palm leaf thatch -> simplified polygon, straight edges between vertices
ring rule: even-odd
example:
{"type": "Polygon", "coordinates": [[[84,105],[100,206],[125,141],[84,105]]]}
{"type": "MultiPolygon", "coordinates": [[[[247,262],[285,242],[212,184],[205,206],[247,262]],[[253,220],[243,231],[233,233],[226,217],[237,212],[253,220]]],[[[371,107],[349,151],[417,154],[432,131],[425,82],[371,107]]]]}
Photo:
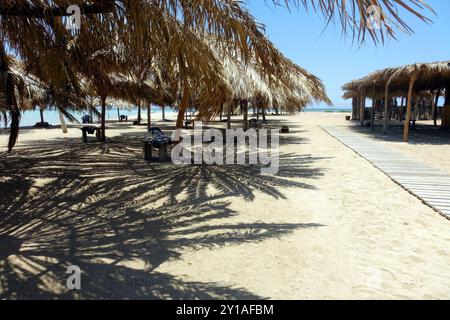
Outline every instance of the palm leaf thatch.
{"type": "MultiPolygon", "coordinates": [[[[410,33],[414,32],[405,20],[404,14],[408,13],[413,16],[426,23],[430,23],[431,19],[427,15],[434,15],[435,13],[431,7],[423,0],[284,0],[284,5],[288,7],[297,6],[301,6],[308,10],[311,9],[315,12],[322,14],[327,24],[327,25],[337,20],[340,23],[343,33],[351,35],[353,39],[363,43],[369,37],[373,42],[377,43],[384,42],[387,37],[395,38],[396,31],[400,31],[410,33]]],[[[283,1],[272,0],[277,4],[283,1]]]]}
{"type": "MultiPolygon", "coordinates": [[[[15,3],[8,2],[0,8],[1,17],[0,24],[3,38],[8,45],[52,91],[71,91],[83,96],[80,78],[85,79],[103,102],[110,94],[114,95],[114,87],[110,80],[109,74],[119,72],[124,74],[135,65],[151,65],[154,59],[163,58],[169,60],[166,64],[178,66],[180,79],[184,92],[188,92],[188,87],[200,87],[211,100],[220,92],[216,83],[220,75],[219,62],[214,59],[197,35],[198,30],[207,31],[239,47],[243,59],[247,59],[250,53],[259,56],[265,70],[271,70],[276,63],[268,52],[265,38],[260,30],[261,26],[254,22],[253,18],[234,1],[200,1],[195,5],[186,1],[92,1],[92,6],[88,7],[81,1],[27,1],[23,0],[15,3]],[[69,4],[79,5],[84,13],[80,31],[75,34],[65,28],[62,16],[67,15],[65,11],[69,4]]],[[[211,102],[204,99],[201,103],[206,106],[211,102]]]]}
{"type": "MultiPolygon", "coordinates": [[[[433,103],[437,104],[439,94],[445,90],[445,104],[442,125],[444,127],[450,126],[450,113],[448,112],[450,103],[450,61],[441,61],[443,62],[425,63],[418,63],[392,68],[388,68],[374,72],[363,78],[348,83],[343,86],[344,94],[344,98],[354,98],[353,109],[354,118],[356,118],[357,110],[359,108],[359,119],[364,123],[364,105],[365,97],[369,97],[375,100],[384,100],[384,117],[383,132],[387,132],[388,122],[387,116],[389,104],[389,99],[396,96],[407,97],[407,106],[404,126],[403,141],[406,142],[409,140],[409,123],[412,114],[413,102],[420,96],[436,94],[436,100],[432,99],[433,103]]],[[[372,128],[375,111],[372,107],[372,128]]],[[[436,117],[434,117],[436,124],[436,117]]]]}
{"type": "Polygon", "coordinates": [[[384,69],[373,72],[365,77],[355,80],[344,85],[342,88],[345,92],[343,97],[347,99],[352,98],[360,92],[365,92],[367,97],[374,98],[384,98],[386,86],[389,82],[389,92],[394,96],[406,96],[410,80],[413,74],[416,78],[414,89],[416,93],[432,90],[445,90],[450,82],[450,61],[442,61],[431,63],[418,63],[384,69]]]}
{"type": "MultiPolygon", "coordinates": [[[[99,96],[102,106],[102,138],[104,139],[104,114],[105,102],[108,97],[124,97],[124,93],[110,75],[117,74],[130,75],[142,89],[146,80],[156,81],[159,89],[169,93],[165,100],[177,101],[180,112],[177,125],[188,104],[193,104],[207,116],[213,115],[231,91],[220,61],[202,37],[205,33],[216,38],[215,47],[222,51],[232,52],[235,58],[254,69],[254,78],[260,77],[265,83],[254,94],[260,96],[266,91],[266,101],[270,104],[270,97],[279,104],[294,104],[305,103],[312,97],[325,99],[323,87],[313,76],[290,64],[267,39],[264,34],[264,27],[251,16],[241,1],[229,0],[93,0],[88,2],[80,0],[4,0],[0,5],[0,34],[4,55],[12,54],[22,61],[28,71],[47,87],[55,105],[64,113],[69,109],[83,108],[85,97],[99,96]],[[70,5],[78,5],[82,13],[80,31],[66,28],[65,22],[70,14],[67,10],[70,5]],[[304,85],[310,89],[310,93],[300,88],[304,85]],[[273,94],[267,94],[266,84],[273,94]]],[[[284,4],[301,6],[322,12],[329,23],[336,15],[340,19],[345,33],[349,29],[359,31],[358,38],[363,40],[367,30],[375,41],[386,33],[393,36],[393,31],[387,23],[391,17],[403,27],[409,29],[400,17],[399,6],[425,21],[429,20],[420,12],[431,9],[419,0],[353,0],[349,1],[323,0],[286,0],[284,4]],[[382,27],[380,33],[368,27],[369,18],[365,13],[369,5],[380,5],[383,9],[381,17],[382,27]]],[[[2,58],[1,72],[5,81],[3,102],[0,108],[1,113],[10,112],[12,120],[10,150],[17,138],[19,117],[18,107],[13,95],[14,81],[10,76],[8,62],[2,58]]],[[[125,98],[139,101],[143,90],[131,90],[135,95],[128,93],[125,98]]]]}
{"type": "Polygon", "coordinates": [[[199,111],[199,117],[204,118],[209,118],[216,115],[222,108],[224,104],[232,108],[237,106],[237,102],[243,100],[252,101],[262,108],[270,108],[275,105],[284,109],[290,112],[296,111],[307,104],[316,101],[322,101],[326,103],[330,103],[322,83],[319,79],[304,69],[298,66],[290,60],[283,56],[270,41],[271,52],[277,56],[278,63],[277,68],[272,74],[266,74],[261,68],[256,57],[250,61],[246,62],[242,61],[240,54],[230,50],[224,50],[216,45],[217,41],[210,39],[208,41],[217,59],[221,61],[227,89],[231,94],[224,100],[216,106],[215,111],[210,109],[205,112],[199,111]]]}
{"type": "Polygon", "coordinates": [[[0,45],[0,74],[1,86],[0,102],[2,106],[3,115],[5,112],[9,112],[11,119],[11,133],[9,138],[8,147],[8,151],[11,151],[17,139],[19,130],[20,112],[19,107],[15,93],[16,91],[16,85],[14,81],[14,78],[11,72],[11,61],[7,54],[6,55],[2,42],[0,45]]]}

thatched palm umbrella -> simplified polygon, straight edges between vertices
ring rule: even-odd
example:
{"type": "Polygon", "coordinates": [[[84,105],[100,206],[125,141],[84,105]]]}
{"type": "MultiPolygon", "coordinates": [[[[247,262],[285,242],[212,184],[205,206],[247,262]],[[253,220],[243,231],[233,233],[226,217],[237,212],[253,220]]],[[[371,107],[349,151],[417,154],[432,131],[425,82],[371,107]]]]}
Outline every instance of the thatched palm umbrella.
{"type": "Polygon", "coordinates": [[[12,56],[8,56],[2,47],[0,47],[0,70],[2,78],[0,82],[0,102],[2,106],[6,106],[6,108],[2,108],[2,117],[3,115],[6,127],[7,119],[6,111],[8,111],[11,117],[11,136],[8,145],[8,150],[11,150],[17,137],[20,115],[21,110],[30,109],[33,102],[45,99],[46,94],[45,90],[38,85],[31,77],[24,73],[22,64],[12,56]]]}
{"type": "MultiPolygon", "coordinates": [[[[72,121],[76,119],[70,114],[69,110],[85,107],[84,100],[78,96],[69,91],[52,90],[52,88],[41,82],[39,78],[32,73],[32,67],[26,65],[12,56],[8,56],[4,56],[4,61],[7,61],[9,70],[8,74],[11,82],[13,85],[13,94],[17,102],[18,116],[20,116],[20,112],[30,110],[35,110],[37,105],[39,106],[41,117],[41,122],[43,122],[43,115],[42,113],[45,106],[55,106],[61,116],[65,116],[72,121]],[[55,103],[55,101],[67,101],[66,108],[59,108],[55,103]]],[[[12,140],[10,140],[9,146],[13,145],[12,140]]],[[[0,92],[5,92],[4,86],[0,92]]],[[[4,84],[3,82],[0,86],[4,84]]]]}
{"type": "MultiPolygon", "coordinates": [[[[214,94],[219,87],[214,84],[218,77],[212,74],[219,69],[211,54],[206,61],[199,58],[203,50],[196,50],[201,46],[191,45],[192,33],[207,32],[217,36],[222,47],[235,47],[245,62],[255,59],[264,75],[276,74],[280,61],[263,34],[263,29],[239,2],[231,0],[212,1],[202,0],[194,2],[177,0],[131,1],[94,0],[87,3],[81,0],[7,0],[0,3],[0,30],[3,44],[13,50],[28,64],[34,64],[35,74],[54,92],[69,91],[81,93],[79,75],[93,82],[96,92],[101,97],[103,112],[109,86],[107,75],[112,72],[124,72],[123,68],[137,62],[122,54],[114,55],[128,61],[110,64],[111,59],[98,58],[91,53],[112,50],[118,43],[136,53],[140,65],[145,65],[145,61],[149,61],[149,48],[156,48],[152,54],[161,57],[165,56],[178,66],[182,96],[177,126],[190,99],[192,86],[200,82],[204,88],[210,86],[214,94]],[[81,30],[73,32],[64,27],[61,17],[68,17],[67,9],[69,5],[79,5],[82,15],[81,30]],[[89,59],[97,65],[95,69],[89,59]],[[173,32],[178,28],[181,32],[173,32]],[[185,40],[185,45],[180,45],[185,40]]],[[[319,0],[287,0],[286,4],[308,5],[313,4],[324,13],[327,21],[338,15],[345,30],[363,30],[358,34],[362,42],[367,31],[376,42],[386,34],[393,36],[393,30],[388,26],[389,15],[402,26],[407,27],[395,10],[400,5],[423,20],[428,20],[416,8],[423,3],[419,0],[390,1],[378,0],[369,1],[353,0],[347,6],[340,2],[319,0]],[[369,28],[367,23],[370,19],[364,13],[370,4],[380,4],[383,11],[381,17],[382,24],[380,29],[369,28]],[[355,23],[360,15],[361,23],[355,23]]],[[[9,110],[12,120],[10,146],[14,145],[19,122],[14,100],[2,107],[2,111],[9,110]]],[[[8,65],[2,63],[2,75],[7,81],[8,65]]],[[[58,101],[59,108],[66,109],[65,101],[58,101]]],[[[104,140],[104,117],[102,117],[102,137],[104,140]]],[[[8,89],[14,85],[5,85],[8,89]]]]}
{"type": "MultiPolygon", "coordinates": [[[[132,48],[144,61],[148,60],[146,52],[149,46],[158,48],[170,28],[177,24],[176,18],[161,20],[161,12],[174,12],[174,7],[166,9],[166,3],[144,2],[133,4],[128,2],[96,1],[91,5],[86,5],[79,1],[70,1],[70,4],[79,4],[84,14],[80,32],[75,35],[65,29],[59,17],[66,15],[68,1],[41,1],[37,2],[21,1],[17,2],[3,3],[0,7],[2,39],[25,59],[26,63],[35,63],[40,72],[35,72],[46,84],[54,90],[80,89],[79,75],[91,82],[101,99],[103,112],[110,85],[107,76],[110,72],[124,71],[121,67],[131,64],[125,60],[115,64],[114,58],[121,57],[127,59],[126,55],[113,55],[115,45],[119,42],[126,48],[132,48]],[[106,56],[102,50],[110,51],[106,56]],[[23,19],[27,16],[35,19],[23,19]],[[102,13],[101,17],[94,13],[102,13]]],[[[186,56],[185,52],[193,56],[192,46],[184,46],[190,50],[176,52],[172,42],[168,57],[174,60],[182,60],[187,67],[198,63],[199,57],[195,59],[186,56]]],[[[215,24],[216,32],[221,34],[226,28],[231,36],[248,36],[240,33],[242,29],[239,25],[231,27],[215,24]]],[[[217,15],[217,6],[209,7],[202,15],[197,14],[189,25],[204,28],[198,19],[206,19],[214,8],[217,15]]],[[[11,126],[11,136],[10,145],[14,144],[18,128],[18,116],[9,105],[8,110],[13,116],[14,122],[11,126]]],[[[242,20],[241,24],[249,20],[245,12],[240,12],[229,4],[231,11],[237,13],[237,18],[242,20]]],[[[185,14],[189,13],[187,4],[174,4],[186,8],[185,14]]],[[[104,117],[102,117],[102,139],[104,139],[104,117]]],[[[5,64],[4,73],[8,72],[5,64]]],[[[165,51],[159,55],[165,56],[165,51]]],[[[192,15],[194,8],[190,8],[192,15]]]]}
{"type": "MultiPolygon", "coordinates": [[[[223,72],[226,82],[226,88],[232,93],[225,96],[225,100],[220,103],[216,109],[214,115],[220,112],[225,104],[228,114],[228,120],[230,111],[235,108],[240,104],[244,117],[243,125],[245,130],[247,123],[248,101],[258,105],[262,110],[270,108],[275,104],[279,107],[285,109],[289,112],[293,112],[313,101],[323,101],[327,103],[331,103],[326,94],[325,89],[321,81],[316,77],[304,69],[298,66],[290,60],[285,57],[268,41],[271,51],[276,56],[272,59],[277,62],[271,73],[263,72],[261,65],[257,62],[256,58],[246,62],[240,58],[240,54],[229,50],[221,50],[215,47],[216,41],[210,38],[209,43],[212,48],[214,53],[218,60],[222,61],[223,72]]],[[[200,112],[199,116],[204,116],[204,113],[200,112]]]]}

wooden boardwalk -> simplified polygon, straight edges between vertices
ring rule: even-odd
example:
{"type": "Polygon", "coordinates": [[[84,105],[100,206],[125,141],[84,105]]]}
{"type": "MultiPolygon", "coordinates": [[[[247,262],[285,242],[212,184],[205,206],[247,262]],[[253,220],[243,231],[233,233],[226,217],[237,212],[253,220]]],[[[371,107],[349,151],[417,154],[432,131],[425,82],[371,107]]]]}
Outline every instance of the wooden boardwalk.
{"type": "Polygon", "coordinates": [[[325,131],[364,158],[370,162],[376,167],[409,192],[414,195],[448,219],[450,219],[450,175],[416,160],[410,158],[402,153],[395,151],[384,146],[381,143],[343,126],[322,127],[325,131]]]}

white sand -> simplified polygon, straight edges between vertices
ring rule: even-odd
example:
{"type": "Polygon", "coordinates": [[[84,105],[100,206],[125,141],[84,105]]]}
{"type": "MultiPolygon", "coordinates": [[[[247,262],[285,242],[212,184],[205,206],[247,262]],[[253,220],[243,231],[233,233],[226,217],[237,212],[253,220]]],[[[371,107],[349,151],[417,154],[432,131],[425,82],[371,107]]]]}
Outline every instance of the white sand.
{"type": "MultiPolygon", "coordinates": [[[[65,265],[75,262],[82,263],[87,272],[118,273],[123,277],[138,271],[142,287],[127,286],[114,292],[117,297],[130,296],[141,298],[216,297],[240,298],[247,297],[282,299],[389,299],[450,298],[450,222],[397,185],[369,163],[323,131],[319,126],[325,124],[346,124],[344,114],[304,113],[293,117],[283,117],[293,132],[285,136],[289,143],[281,144],[282,166],[278,182],[264,179],[268,186],[257,191],[252,185],[251,178],[239,171],[233,179],[240,181],[252,191],[247,200],[237,188],[232,192],[221,196],[220,184],[209,183],[210,175],[185,179],[180,176],[180,193],[175,201],[182,201],[187,196],[198,200],[165,213],[167,197],[141,205],[136,195],[132,200],[126,196],[133,187],[123,180],[122,199],[111,193],[111,201],[120,201],[116,207],[103,206],[94,210],[92,214],[114,214],[118,207],[128,214],[135,212],[141,214],[138,224],[150,223],[156,214],[164,217],[158,223],[134,232],[134,225],[113,227],[111,242],[118,241],[117,233],[123,232],[115,255],[124,257],[115,261],[111,254],[100,255],[93,237],[82,238],[84,242],[75,244],[72,255],[63,248],[70,244],[64,241],[54,250],[33,249],[33,243],[39,243],[38,235],[30,233],[19,251],[0,261],[0,297],[24,297],[22,290],[29,290],[38,285],[42,288],[31,297],[54,296],[67,292],[58,282],[62,276],[49,273],[39,282],[26,281],[37,267],[23,267],[34,253],[51,259],[56,251],[58,260],[65,265]],[[190,190],[189,185],[202,186],[197,181],[203,179],[207,186],[206,190],[190,190]],[[225,212],[213,205],[227,203],[225,212]],[[23,278],[22,287],[15,283],[14,277],[23,278]],[[183,215],[174,217],[176,210],[187,210],[183,215]],[[279,194],[271,195],[271,184],[279,194]],[[303,182],[304,187],[288,185],[303,182]],[[223,294],[216,288],[227,288],[223,294]],[[147,237],[152,237],[152,242],[146,242],[147,237]]],[[[63,134],[53,130],[31,130],[21,135],[18,150],[34,141],[59,138],[63,134]]],[[[435,163],[450,156],[449,147],[428,145],[424,156],[415,157],[435,163]]],[[[115,285],[101,282],[81,291],[80,297],[107,297],[103,288],[115,285]]],[[[416,156],[423,152],[421,145],[385,143],[416,156]]],[[[123,176],[134,170],[139,175],[142,171],[137,159],[131,157],[123,176]]],[[[109,137],[138,130],[137,128],[108,130],[109,137]]],[[[67,137],[80,137],[79,129],[70,129],[67,137]]],[[[76,200],[87,203],[97,203],[99,198],[83,198],[76,200]]],[[[158,189],[151,190],[141,186],[142,193],[158,194],[158,189]]],[[[38,212],[34,224],[40,221],[38,208],[28,208],[29,213],[38,212]]],[[[0,135],[0,146],[5,147],[6,135],[0,135]]],[[[80,185],[74,184],[65,187],[76,192],[80,185]]],[[[70,210],[84,212],[74,202],[70,210]]],[[[37,262],[33,263],[51,267],[53,262],[37,262]]],[[[98,162],[111,155],[99,153],[98,162]]],[[[74,223],[77,234],[86,234],[74,223]]],[[[20,232],[18,237],[26,238],[27,232],[20,232]]],[[[2,179],[8,179],[8,173],[2,172],[2,179]]],[[[108,193],[108,189],[99,188],[100,192],[108,193]]],[[[442,170],[449,170],[446,163],[442,170]]]]}

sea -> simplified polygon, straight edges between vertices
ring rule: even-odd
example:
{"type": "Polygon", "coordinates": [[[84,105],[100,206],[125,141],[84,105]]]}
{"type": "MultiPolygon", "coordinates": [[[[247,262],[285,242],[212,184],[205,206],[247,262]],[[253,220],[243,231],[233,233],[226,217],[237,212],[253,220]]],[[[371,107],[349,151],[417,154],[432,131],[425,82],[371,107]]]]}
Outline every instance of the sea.
{"type": "MultiPolygon", "coordinates": [[[[38,109],[33,111],[26,111],[21,114],[20,126],[25,127],[32,126],[39,122],[40,122],[40,113],[38,109]]],[[[307,107],[302,110],[302,112],[318,112],[341,113],[351,111],[351,107],[321,107],[315,106],[313,107],[307,107]]],[[[54,110],[44,110],[44,121],[52,125],[59,125],[60,121],[58,112],[54,110]]],[[[120,115],[128,116],[131,120],[137,118],[137,108],[130,108],[128,109],[120,109],[120,115]]],[[[118,113],[117,108],[107,108],[106,119],[109,120],[118,120],[118,113]]],[[[154,106],[152,109],[152,118],[156,119],[160,119],[161,115],[161,108],[154,106]]],[[[81,117],[87,113],[84,112],[72,112],[72,115],[81,123],[81,117]]],[[[166,116],[169,117],[177,112],[176,110],[166,107],[165,110],[166,116]]],[[[145,120],[147,112],[146,109],[142,109],[142,116],[145,120]]],[[[272,110],[267,113],[275,112],[272,110]]],[[[250,110],[250,115],[253,113],[250,110]]],[[[65,122],[69,123],[71,122],[67,121],[65,122]]]]}

